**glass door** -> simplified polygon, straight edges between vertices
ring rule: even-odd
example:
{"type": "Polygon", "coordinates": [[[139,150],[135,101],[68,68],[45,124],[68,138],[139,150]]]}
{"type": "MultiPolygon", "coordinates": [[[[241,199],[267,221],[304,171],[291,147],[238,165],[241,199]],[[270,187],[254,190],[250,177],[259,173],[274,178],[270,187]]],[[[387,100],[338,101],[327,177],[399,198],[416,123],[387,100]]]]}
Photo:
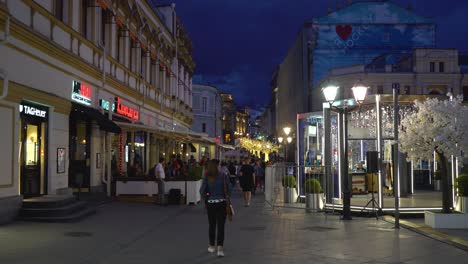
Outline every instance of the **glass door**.
{"type": "Polygon", "coordinates": [[[41,128],[41,124],[23,121],[24,125],[21,132],[22,141],[21,162],[21,184],[20,188],[21,194],[23,194],[25,198],[37,196],[41,195],[41,186],[45,186],[41,181],[41,175],[44,152],[42,141],[43,141],[41,128]]]}

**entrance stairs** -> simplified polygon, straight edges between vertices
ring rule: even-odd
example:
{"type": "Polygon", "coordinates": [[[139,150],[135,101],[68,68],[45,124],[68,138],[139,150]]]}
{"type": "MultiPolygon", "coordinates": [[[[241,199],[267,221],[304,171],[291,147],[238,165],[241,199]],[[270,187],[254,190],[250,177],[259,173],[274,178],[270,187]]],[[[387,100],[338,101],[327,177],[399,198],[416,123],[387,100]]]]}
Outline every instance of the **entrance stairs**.
{"type": "Polygon", "coordinates": [[[96,209],[90,206],[84,201],[77,200],[75,196],[71,195],[46,195],[44,196],[25,199],[24,198],[22,207],[19,214],[19,219],[24,221],[47,222],[73,222],[78,221],[92,214],[96,213],[96,209]]]}

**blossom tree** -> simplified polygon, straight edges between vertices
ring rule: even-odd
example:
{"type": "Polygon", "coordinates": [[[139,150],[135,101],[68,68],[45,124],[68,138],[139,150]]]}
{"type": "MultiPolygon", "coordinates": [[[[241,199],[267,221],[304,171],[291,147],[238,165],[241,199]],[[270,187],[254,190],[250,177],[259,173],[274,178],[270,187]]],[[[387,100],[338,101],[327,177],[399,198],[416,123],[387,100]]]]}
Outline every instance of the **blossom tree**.
{"type": "Polygon", "coordinates": [[[434,151],[440,166],[443,194],[443,213],[450,213],[451,202],[450,193],[452,184],[449,179],[447,159],[452,156],[462,159],[462,151],[468,151],[468,108],[463,106],[461,96],[451,100],[440,100],[436,98],[429,99],[423,102],[415,101],[416,112],[405,117],[401,120],[399,141],[400,151],[407,154],[408,160],[431,160],[434,151]]]}

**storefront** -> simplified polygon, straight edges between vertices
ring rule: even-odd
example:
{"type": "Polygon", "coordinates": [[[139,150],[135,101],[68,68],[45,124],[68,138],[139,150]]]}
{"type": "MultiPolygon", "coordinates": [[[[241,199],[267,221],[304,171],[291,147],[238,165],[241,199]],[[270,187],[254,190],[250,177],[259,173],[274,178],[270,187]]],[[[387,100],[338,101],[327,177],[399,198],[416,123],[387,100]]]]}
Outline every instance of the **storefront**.
{"type": "MultiPolygon", "coordinates": [[[[328,102],[324,104],[324,111],[320,113],[309,113],[299,114],[297,119],[298,139],[298,150],[296,156],[299,165],[297,169],[298,195],[305,195],[302,186],[305,178],[313,177],[319,180],[325,193],[327,206],[342,206],[343,180],[344,166],[348,166],[350,187],[352,193],[351,204],[353,209],[361,209],[372,205],[371,200],[375,199],[375,207],[384,210],[393,210],[394,200],[394,194],[398,193],[402,210],[440,209],[442,205],[442,195],[434,184],[434,171],[438,164],[433,160],[417,162],[408,162],[402,153],[398,157],[399,168],[397,172],[393,171],[393,158],[392,144],[394,140],[393,121],[393,100],[391,95],[370,95],[360,107],[348,112],[347,134],[340,133],[344,125],[344,114],[329,110],[328,102]],[[348,164],[343,164],[341,160],[344,154],[344,143],[345,139],[348,146],[348,164]],[[369,159],[375,159],[375,169],[370,169],[369,159]],[[395,177],[399,177],[399,185],[394,187],[395,177]]],[[[404,96],[399,97],[399,114],[401,118],[413,111],[412,102],[417,99],[424,100],[425,96],[404,96]]]]}
{"type": "Polygon", "coordinates": [[[49,108],[29,101],[22,101],[19,106],[21,120],[20,139],[20,193],[26,198],[47,194],[48,179],[47,174],[48,161],[47,157],[48,153],[48,130],[49,108]]]}
{"type": "Polygon", "coordinates": [[[106,147],[105,140],[107,133],[120,133],[121,129],[100,111],[91,107],[93,101],[92,94],[92,87],[73,80],[73,89],[71,98],[73,102],[69,120],[69,155],[70,159],[69,170],[69,184],[76,192],[78,187],[82,191],[90,191],[94,188],[97,191],[101,191],[101,179],[104,173],[106,147]]]}

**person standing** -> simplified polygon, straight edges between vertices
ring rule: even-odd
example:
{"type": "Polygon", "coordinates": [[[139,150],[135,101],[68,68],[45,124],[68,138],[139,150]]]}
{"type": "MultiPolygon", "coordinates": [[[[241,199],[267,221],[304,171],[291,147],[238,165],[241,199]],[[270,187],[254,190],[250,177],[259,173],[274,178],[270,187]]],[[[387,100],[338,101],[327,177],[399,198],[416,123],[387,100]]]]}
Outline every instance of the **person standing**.
{"type": "Polygon", "coordinates": [[[159,162],[155,167],[155,173],[156,181],[158,185],[158,200],[160,205],[166,205],[165,196],[165,188],[164,184],[165,174],[165,168],[166,161],[165,163],[165,158],[161,157],[159,158],[159,162]]]}
{"type": "Polygon", "coordinates": [[[249,159],[248,158],[244,159],[243,164],[240,169],[240,182],[242,190],[244,195],[244,199],[245,205],[246,207],[250,206],[251,197],[251,193],[254,187],[255,181],[255,175],[253,167],[249,164],[249,159]]]}
{"type": "Polygon", "coordinates": [[[257,181],[256,182],[256,187],[259,187],[261,191],[264,191],[264,185],[265,173],[261,160],[257,160],[254,169],[255,177],[257,181]]]}
{"type": "Polygon", "coordinates": [[[216,249],[215,244],[216,239],[217,251],[217,257],[224,257],[224,230],[227,214],[226,208],[227,204],[227,200],[230,196],[232,191],[232,187],[229,180],[228,175],[219,170],[218,163],[215,161],[208,161],[206,169],[206,176],[203,180],[200,192],[207,202],[207,207],[209,227],[209,243],[208,252],[214,253],[216,249]]]}

